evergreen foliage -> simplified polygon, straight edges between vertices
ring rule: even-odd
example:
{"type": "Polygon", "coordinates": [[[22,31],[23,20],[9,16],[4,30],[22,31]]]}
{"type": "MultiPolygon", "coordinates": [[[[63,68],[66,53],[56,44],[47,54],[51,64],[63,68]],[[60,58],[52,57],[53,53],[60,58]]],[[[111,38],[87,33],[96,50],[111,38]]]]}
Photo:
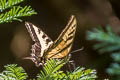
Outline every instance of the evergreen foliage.
{"type": "MultiPolygon", "coordinates": [[[[66,63],[64,60],[57,60],[52,59],[48,60],[46,64],[43,66],[43,70],[41,70],[39,74],[37,76],[37,80],[95,80],[96,78],[96,71],[94,70],[89,69],[85,70],[85,68],[79,68],[81,67],[76,68],[73,72],[68,72],[67,70],[67,73],[65,73],[61,70],[60,70],[62,66],[66,63]]],[[[3,80],[26,80],[28,76],[27,75],[22,67],[18,67],[16,64],[13,64],[5,66],[5,70],[1,73],[0,74],[0,79],[3,80]]],[[[33,80],[35,80],[34,78],[33,80]]]]}
{"type": "Polygon", "coordinates": [[[48,60],[45,66],[44,65],[42,72],[41,70],[37,77],[39,78],[36,80],[49,80],[58,79],[60,77],[64,77],[61,75],[66,75],[62,72],[64,71],[57,71],[65,64],[62,59],[61,61],[57,60],[56,60],[50,59],[50,61],[48,60]]]}
{"type": "Polygon", "coordinates": [[[97,44],[96,43],[93,47],[95,48],[93,49],[99,49],[97,50],[101,53],[107,52],[111,52],[112,53],[111,56],[114,62],[114,64],[113,62],[107,70],[106,69],[107,73],[108,73],[113,76],[114,76],[113,79],[114,80],[120,80],[120,64],[119,66],[120,60],[120,36],[117,35],[110,26],[107,26],[106,28],[106,32],[102,29],[96,29],[96,27],[93,31],[89,31],[87,34],[87,39],[90,40],[95,40],[101,42],[97,44]]]}
{"type": "Polygon", "coordinates": [[[5,70],[1,73],[0,74],[0,80],[25,80],[27,77],[27,75],[22,67],[18,67],[16,64],[13,64],[5,66],[5,70]]]}
{"type": "Polygon", "coordinates": [[[10,8],[11,7],[24,1],[26,0],[0,0],[0,8],[1,12],[5,10],[6,9],[10,8]]]}
{"type": "Polygon", "coordinates": [[[0,16],[0,23],[11,22],[14,20],[21,21],[23,20],[19,19],[21,17],[26,16],[30,16],[34,14],[36,14],[36,12],[29,6],[23,6],[25,7],[17,6],[17,4],[18,4],[24,1],[25,0],[0,0],[0,13],[1,11],[0,16]]]}
{"type": "Polygon", "coordinates": [[[102,29],[96,29],[96,27],[93,31],[89,31],[87,34],[87,39],[90,40],[96,40],[102,42],[99,44],[94,45],[95,50],[96,49],[99,49],[100,54],[101,53],[108,52],[112,52],[118,50],[120,50],[120,37],[114,32],[113,31],[111,27],[107,26],[106,29],[107,32],[106,32],[102,29]]]}

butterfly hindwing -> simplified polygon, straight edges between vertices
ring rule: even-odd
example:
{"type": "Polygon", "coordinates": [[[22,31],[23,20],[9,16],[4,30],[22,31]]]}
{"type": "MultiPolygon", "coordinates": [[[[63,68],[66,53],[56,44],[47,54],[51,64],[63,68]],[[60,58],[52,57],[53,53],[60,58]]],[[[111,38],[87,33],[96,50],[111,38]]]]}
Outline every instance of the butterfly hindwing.
{"type": "Polygon", "coordinates": [[[62,58],[68,55],[71,49],[75,35],[77,24],[76,19],[73,15],[70,19],[70,20],[65,28],[57,39],[53,44],[46,54],[46,57],[47,59],[52,58],[62,58]]]}

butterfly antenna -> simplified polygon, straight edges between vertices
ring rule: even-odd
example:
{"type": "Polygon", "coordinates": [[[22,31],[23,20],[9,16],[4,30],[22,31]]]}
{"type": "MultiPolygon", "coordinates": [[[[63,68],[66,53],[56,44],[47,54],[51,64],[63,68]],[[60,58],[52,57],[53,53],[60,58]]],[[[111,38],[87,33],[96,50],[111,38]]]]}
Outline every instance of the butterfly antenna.
{"type": "Polygon", "coordinates": [[[69,53],[75,53],[84,49],[84,47],[81,48],[76,50],[75,50],[69,53]]]}

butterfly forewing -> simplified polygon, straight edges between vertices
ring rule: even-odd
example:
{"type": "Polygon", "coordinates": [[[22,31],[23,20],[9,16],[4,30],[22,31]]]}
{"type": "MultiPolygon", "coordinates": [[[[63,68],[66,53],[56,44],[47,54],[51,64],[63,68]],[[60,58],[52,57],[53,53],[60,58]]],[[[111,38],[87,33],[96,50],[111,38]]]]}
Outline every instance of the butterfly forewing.
{"type": "Polygon", "coordinates": [[[44,53],[45,50],[49,48],[49,47],[53,42],[42,30],[31,23],[27,22],[25,24],[28,31],[29,32],[32,39],[35,43],[36,44],[32,45],[32,54],[36,54],[37,51],[38,56],[41,56],[42,57],[44,53]]]}
{"type": "Polygon", "coordinates": [[[68,24],[57,39],[53,44],[51,47],[51,49],[49,49],[47,53],[45,55],[47,59],[52,58],[62,58],[68,55],[70,51],[72,46],[73,40],[75,36],[76,29],[77,25],[76,19],[73,15],[70,19],[70,22],[69,20],[68,24]]]}

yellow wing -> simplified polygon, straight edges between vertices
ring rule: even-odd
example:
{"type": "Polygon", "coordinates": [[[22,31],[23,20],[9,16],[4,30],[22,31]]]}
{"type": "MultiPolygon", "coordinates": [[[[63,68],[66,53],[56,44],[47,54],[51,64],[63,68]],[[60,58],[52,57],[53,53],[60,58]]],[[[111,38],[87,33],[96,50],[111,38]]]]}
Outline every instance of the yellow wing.
{"type": "Polygon", "coordinates": [[[55,42],[53,44],[48,50],[45,55],[46,59],[53,58],[62,58],[68,55],[71,49],[72,45],[75,35],[77,24],[75,16],[71,16],[70,20],[65,28],[57,39],[56,41],[55,39],[55,42]]]}

